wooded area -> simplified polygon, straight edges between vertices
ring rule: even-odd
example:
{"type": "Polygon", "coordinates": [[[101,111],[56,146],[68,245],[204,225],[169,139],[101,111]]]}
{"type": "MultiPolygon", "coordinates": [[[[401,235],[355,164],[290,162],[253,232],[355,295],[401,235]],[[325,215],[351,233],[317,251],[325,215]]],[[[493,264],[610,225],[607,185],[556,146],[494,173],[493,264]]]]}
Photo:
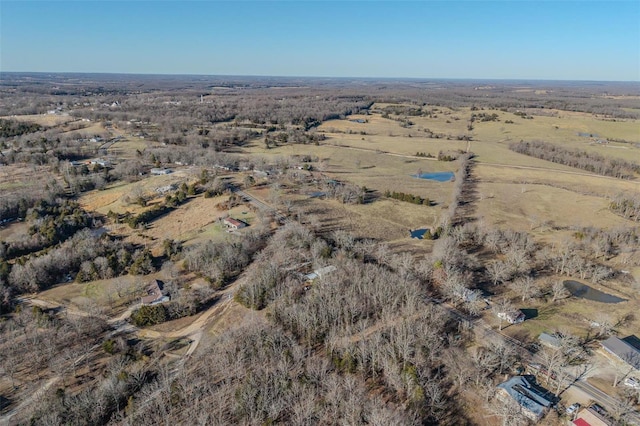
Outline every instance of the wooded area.
{"type": "MultiPolygon", "coordinates": [[[[544,349],[535,343],[540,330],[534,326],[518,334],[503,319],[521,309],[547,319],[562,313],[570,298],[564,279],[578,279],[637,303],[638,285],[630,271],[640,267],[640,203],[636,194],[613,185],[638,182],[640,165],[615,153],[605,157],[589,146],[579,149],[533,138],[509,143],[512,129],[569,111],[609,125],[640,119],[634,99],[638,86],[610,83],[604,97],[602,87],[588,83],[541,82],[522,92],[522,82],[504,82],[488,88],[468,81],[395,81],[229,77],[3,74],[0,87],[0,199],[0,369],[0,417],[21,424],[354,424],[523,425],[529,422],[521,407],[496,398],[496,385],[508,375],[521,374],[533,358],[544,361],[537,379],[557,395],[567,391],[575,366],[588,366],[601,340],[636,323],[628,304],[617,313],[592,318],[571,304],[571,327],[553,329],[563,342],[558,349],[544,349]],[[527,229],[515,229],[509,221],[524,215],[529,188],[557,187],[587,197],[568,183],[534,180],[528,171],[554,172],[544,161],[575,168],[566,177],[601,175],[611,190],[593,189],[598,215],[609,214],[601,227],[584,220],[565,227],[541,214],[527,229]],[[507,185],[522,187],[507,199],[507,220],[477,215],[478,203],[493,198],[507,185]],[[421,169],[454,175],[446,182],[428,182],[411,174],[421,169]],[[514,164],[494,163],[501,154],[514,164]],[[410,238],[413,231],[423,231],[420,240],[410,238]],[[501,185],[480,191],[479,184],[501,185]]],[[[621,391],[614,396],[619,411],[609,413],[621,423],[640,402],[639,393],[621,391]]],[[[546,416],[547,425],[567,420],[559,405],[546,416]]],[[[631,154],[639,142],[622,140],[631,154]]]]}

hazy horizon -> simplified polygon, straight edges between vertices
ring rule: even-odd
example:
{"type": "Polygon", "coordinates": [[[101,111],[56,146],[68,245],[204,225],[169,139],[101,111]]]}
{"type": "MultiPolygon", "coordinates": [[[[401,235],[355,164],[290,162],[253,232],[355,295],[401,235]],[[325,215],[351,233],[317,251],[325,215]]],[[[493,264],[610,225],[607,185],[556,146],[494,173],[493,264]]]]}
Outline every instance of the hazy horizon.
{"type": "Polygon", "coordinates": [[[220,78],[260,79],[305,80],[342,80],[396,81],[426,82],[437,81],[466,82],[485,82],[538,83],[614,83],[640,85],[640,80],[589,80],[565,79],[508,78],[470,78],[424,77],[412,77],[392,76],[388,77],[366,76],[350,76],[276,75],[240,74],[208,74],[186,73],[147,73],[125,72],[90,72],[68,71],[0,71],[1,74],[27,75],[31,74],[47,76],[57,75],[102,76],[163,77],[187,77],[220,78]]]}
{"type": "Polygon", "coordinates": [[[519,1],[515,2],[460,1],[448,2],[288,2],[146,1],[72,2],[10,1],[0,3],[2,13],[0,67],[3,72],[83,73],[335,78],[586,81],[640,82],[640,1],[582,2],[519,1]]]}

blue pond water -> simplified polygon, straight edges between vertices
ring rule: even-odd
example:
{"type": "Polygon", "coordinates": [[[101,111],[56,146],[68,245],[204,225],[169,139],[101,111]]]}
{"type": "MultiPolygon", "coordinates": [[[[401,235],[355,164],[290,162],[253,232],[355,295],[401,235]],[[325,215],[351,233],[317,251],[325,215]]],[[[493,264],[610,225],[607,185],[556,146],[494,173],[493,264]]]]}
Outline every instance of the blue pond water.
{"type": "Polygon", "coordinates": [[[602,292],[589,286],[579,282],[571,280],[567,280],[563,282],[565,287],[573,296],[603,303],[619,303],[627,300],[610,294],[602,292]]]}
{"type": "Polygon", "coordinates": [[[450,181],[454,178],[454,173],[452,172],[436,172],[432,173],[423,173],[418,176],[419,175],[412,175],[413,177],[417,177],[421,179],[425,179],[434,180],[441,182],[445,182],[450,181]]]}
{"type": "Polygon", "coordinates": [[[425,228],[426,229],[422,229],[410,230],[410,236],[411,238],[422,239],[424,238],[424,234],[426,233],[427,229],[425,228]]]}

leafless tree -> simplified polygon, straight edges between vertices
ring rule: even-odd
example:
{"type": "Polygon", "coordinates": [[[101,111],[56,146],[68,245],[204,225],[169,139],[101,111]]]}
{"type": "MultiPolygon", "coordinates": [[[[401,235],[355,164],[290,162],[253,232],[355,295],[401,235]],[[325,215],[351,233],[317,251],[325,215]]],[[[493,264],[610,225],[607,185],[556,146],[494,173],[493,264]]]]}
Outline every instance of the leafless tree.
{"type": "Polygon", "coordinates": [[[527,277],[522,277],[515,280],[511,283],[511,286],[521,297],[522,302],[529,300],[536,297],[540,294],[540,290],[534,280],[529,276],[525,276],[527,277]]]}
{"type": "Polygon", "coordinates": [[[564,298],[568,297],[569,293],[561,280],[558,280],[554,281],[551,288],[552,294],[552,301],[555,302],[564,298]]]}

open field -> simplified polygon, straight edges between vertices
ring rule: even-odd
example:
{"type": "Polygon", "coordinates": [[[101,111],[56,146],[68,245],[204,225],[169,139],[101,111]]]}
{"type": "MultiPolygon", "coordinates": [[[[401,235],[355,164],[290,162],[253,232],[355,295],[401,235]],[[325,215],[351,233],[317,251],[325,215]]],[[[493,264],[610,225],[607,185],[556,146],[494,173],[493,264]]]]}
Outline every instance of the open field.
{"type": "Polygon", "coordinates": [[[136,151],[142,151],[150,146],[157,146],[158,144],[143,139],[132,137],[125,137],[125,138],[111,145],[108,149],[108,153],[122,159],[132,159],[136,157],[136,151]]]}
{"type": "Polygon", "coordinates": [[[126,202],[126,197],[134,191],[138,189],[152,200],[159,201],[165,197],[157,193],[156,189],[170,185],[176,185],[176,188],[183,183],[188,183],[195,178],[195,170],[188,169],[176,170],[172,174],[156,176],[149,176],[139,181],[129,183],[119,182],[110,186],[103,190],[89,192],[82,195],[79,199],[80,203],[85,209],[103,214],[107,214],[110,210],[117,213],[124,213],[128,211],[133,213],[137,213],[145,209],[136,204],[126,202]]]}
{"type": "Polygon", "coordinates": [[[91,310],[95,305],[101,311],[107,311],[114,308],[118,312],[132,302],[138,301],[139,297],[145,286],[155,276],[147,276],[143,277],[130,275],[110,279],[93,281],[88,283],[69,283],[61,284],[38,294],[38,298],[49,301],[81,311],[91,310]]]}
{"type": "Polygon", "coordinates": [[[609,202],[603,197],[582,194],[569,190],[523,180],[521,183],[486,182],[482,181],[477,184],[478,199],[476,203],[478,217],[488,226],[506,229],[525,229],[534,235],[543,234],[549,231],[549,227],[567,228],[572,227],[585,227],[589,226],[607,228],[629,225],[629,221],[611,212],[608,207],[609,202]]]}
{"type": "Polygon", "coordinates": [[[52,127],[78,120],[74,117],[69,115],[43,114],[35,114],[33,115],[15,115],[0,117],[0,118],[4,119],[8,119],[33,123],[38,124],[44,127],[52,127]]]}

